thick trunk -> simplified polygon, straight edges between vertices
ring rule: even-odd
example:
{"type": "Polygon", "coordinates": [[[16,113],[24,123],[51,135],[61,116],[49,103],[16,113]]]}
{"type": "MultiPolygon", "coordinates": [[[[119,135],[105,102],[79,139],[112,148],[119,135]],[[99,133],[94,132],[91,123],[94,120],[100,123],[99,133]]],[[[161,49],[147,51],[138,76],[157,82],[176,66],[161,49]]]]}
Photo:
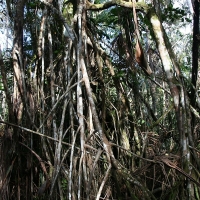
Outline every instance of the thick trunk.
{"type": "Polygon", "coordinates": [[[24,91],[23,84],[23,74],[22,76],[23,66],[23,26],[24,10],[25,0],[19,0],[16,6],[15,22],[14,27],[14,33],[13,52],[13,60],[14,80],[14,85],[13,100],[13,104],[14,114],[17,120],[18,125],[21,121],[23,110],[22,96],[24,91]]]}
{"type": "Polygon", "coordinates": [[[195,106],[196,92],[197,77],[198,73],[198,69],[199,47],[199,41],[198,37],[199,31],[199,2],[200,1],[196,0],[194,2],[194,14],[195,12],[193,19],[193,38],[192,55],[192,87],[191,100],[191,104],[193,107],[195,106]]]}
{"type": "MultiPolygon", "coordinates": [[[[6,93],[6,97],[9,108],[9,121],[13,123],[20,124],[22,117],[23,111],[23,107],[22,96],[24,92],[23,67],[23,26],[24,10],[25,0],[19,0],[15,8],[16,9],[14,27],[13,53],[12,51],[13,60],[14,83],[12,99],[12,103],[10,96],[7,84],[5,78],[5,71],[4,66],[1,68],[2,76],[4,79],[4,85],[6,93]]],[[[12,198],[10,194],[15,195],[15,199],[20,199],[21,194],[20,193],[20,178],[16,178],[17,176],[19,177],[20,173],[18,170],[20,167],[20,153],[18,147],[18,141],[19,133],[17,129],[11,129],[6,128],[4,132],[2,148],[1,157],[0,164],[1,162],[1,175],[0,179],[3,180],[3,186],[1,185],[0,189],[0,193],[1,199],[5,199],[4,200],[12,198]],[[16,188],[12,192],[11,191],[12,188],[16,188]],[[16,159],[16,154],[18,155],[18,159],[16,159]],[[15,168],[17,162],[17,171],[15,168]]]]}
{"type": "MultiPolygon", "coordinates": [[[[149,11],[149,17],[151,22],[154,34],[156,39],[156,43],[158,48],[162,63],[167,79],[173,100],[176,114],[177,124],[180,137],[180,141],[182,158],[182,165],[185,172],[189,174],[191,173],[190,166],[189,168],[190,162],[190,158],[189,141],[188,134],[191,134],[191,124],[188,123],[187,118],[190,111],[189,106],[188,99],[187,95],[185,91],[185,87],[181,80],[179,76],[175,77],[174,73],[177,69],[175,65],[173,65],[173,61],[170,56],[168,50],[165,37],[166,37],[165,33],[164,33],[162,25],[158,17],[153,9],[149,11]]],[[[192,193],[191,183],[188,180],[187,185],[187,192],[188,198],[190,198],[192,193]]]]}

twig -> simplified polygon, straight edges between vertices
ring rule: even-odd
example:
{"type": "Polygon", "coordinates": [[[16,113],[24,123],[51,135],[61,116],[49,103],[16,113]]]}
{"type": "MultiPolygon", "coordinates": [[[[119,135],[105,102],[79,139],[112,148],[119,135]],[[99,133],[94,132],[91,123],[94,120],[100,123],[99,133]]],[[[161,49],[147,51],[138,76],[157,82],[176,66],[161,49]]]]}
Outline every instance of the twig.
{"type": "Polygon", "coordinates": [[[104,151],[102,149],[98,149],[98,151],[95,158],[95,162],[94,160],[92,171],[91,170],[89,180],[88,183],[87,190],[88,196],[90,191],[92,179],[96,165],[101,155],[101,153],[104,151]]]}
{"type": "Polygon", "coordinates": [[[168,166],[178,171],[193,182],[199,186],[200,186],[200,183],[197,181],[187,173],[177,166],[172,162],[168,159],[169,158],[159,156],[158,158],[157,156],[156,162],[158,160],[158,162],[159,164],[160,162],[161,161],[168,166]],[[159,159],[159,160],[157,159],[160,158],[159,159]]]}
{"type": "Polygon", "coordinates": [[[98,192],[97,195],[96,200],[99,200],[101,193],[106,182],[108,178],[112,165],[110,162],[109,165],[103,180],[100,187],[98,192]]]}
{"type": "MultiPolygon", "coordinates": [[[[14,124],[0,120],[0,123],[6,124],[10,126],[15,127],[28,132],[38,135],[42,137],[44,137],[48,139],[52,140],[56,142],[58,142],[60,141],[49,136],[42,134],[39,132],[34,131],[24,127],[14,124]]],[[[70,144],[62,141],[62,144],[69,146],[73,146],[70,144]]]]}

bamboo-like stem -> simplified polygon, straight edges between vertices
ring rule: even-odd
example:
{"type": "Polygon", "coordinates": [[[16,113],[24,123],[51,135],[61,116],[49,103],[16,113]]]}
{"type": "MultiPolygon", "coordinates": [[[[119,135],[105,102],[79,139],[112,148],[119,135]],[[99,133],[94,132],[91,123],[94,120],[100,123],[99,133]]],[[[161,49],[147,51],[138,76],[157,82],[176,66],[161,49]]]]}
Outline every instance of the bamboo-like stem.
{"type": "MultiPolygon", "coordinates": [[[[53,55],[52,42],[52,38],[51,29],[49,21],[50,20],[49,18],[47,25],[48,29],[48,33],[49,49],[49,63],[50,73],[50,77],[51,81],[50,79],[51,95],[51,102],[52,108],[55,104],[55,76],[53,62],[53,55]]],[[[57,127],[55,118],[55,116],[54,112],[52,116],[53,120],[52,118],[53,130],[54,138],[57,139],[58,139],[57,131],[57,127]]]]}
{"type": "Polygon", "coordinates": [[[73,168],[73,164],[74,150],[76,138],[78,132],[80,128],[80,125],[79,128],[76,130],[78,130],[73,139],[72,144],[71,152],[70,157],[70,162],[69,173],[69,177],[68,179],[69,183],[68,185],[69,191],[68,195],[69,193],[69,200],[71,200],[73,195],[71,194],[73,193],[72,189],[73,191],[72,187],[73,189],[72,184],[72,180],[73,168]]]}
{"type": "Polygon", "coordinates": [[[109,176],[110,170],[111,172],[111,168],[112,166],[110,162],[109,165],[104,177],[104,178],[98,191],[96,198],[96,200],[99,200],[100,198],[101,193],[106,182],[109,176]]]}

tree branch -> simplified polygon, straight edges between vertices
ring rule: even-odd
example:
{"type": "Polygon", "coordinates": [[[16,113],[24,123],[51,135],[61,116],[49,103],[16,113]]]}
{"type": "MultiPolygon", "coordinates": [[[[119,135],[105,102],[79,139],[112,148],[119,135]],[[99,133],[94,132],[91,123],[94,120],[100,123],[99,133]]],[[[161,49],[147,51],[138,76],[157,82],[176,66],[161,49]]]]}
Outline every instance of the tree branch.
{"type": "MultiPolygon", "coordinates": [[[[95,4],[91,3],[87,0],[87,2],[86,9],[89,10],[103,10],[109,8],[113,6],[120,6],[128,8],[132,8],[133,7],[133,3],[131,2],[129,2],[121,0],[113,0],[100,4],[95,4]]],[[[149,7],[148,5],[142,2],[139,2],[135,3],[135,8],[138,9],[144,10],[146,12],[148,11],[149,7]]]]}

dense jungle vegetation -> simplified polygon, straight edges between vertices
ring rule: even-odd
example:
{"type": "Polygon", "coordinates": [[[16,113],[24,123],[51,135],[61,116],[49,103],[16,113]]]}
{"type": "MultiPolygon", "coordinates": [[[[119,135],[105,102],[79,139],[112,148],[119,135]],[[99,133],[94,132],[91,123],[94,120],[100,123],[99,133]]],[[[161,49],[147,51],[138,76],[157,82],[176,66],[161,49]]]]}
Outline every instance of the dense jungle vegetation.
{"type": "Polygon", "coordinates": [[[153,199],[172,200],[184,200],[200,199],[200,93],[199,46],[200,41],[199,28],[199,0],[137,0],[0,0],[0,30],[1,34],[0,43],[0,186],[0,200],[44,200],[48,199],[59,200],[149,200],[153,199]]]}

